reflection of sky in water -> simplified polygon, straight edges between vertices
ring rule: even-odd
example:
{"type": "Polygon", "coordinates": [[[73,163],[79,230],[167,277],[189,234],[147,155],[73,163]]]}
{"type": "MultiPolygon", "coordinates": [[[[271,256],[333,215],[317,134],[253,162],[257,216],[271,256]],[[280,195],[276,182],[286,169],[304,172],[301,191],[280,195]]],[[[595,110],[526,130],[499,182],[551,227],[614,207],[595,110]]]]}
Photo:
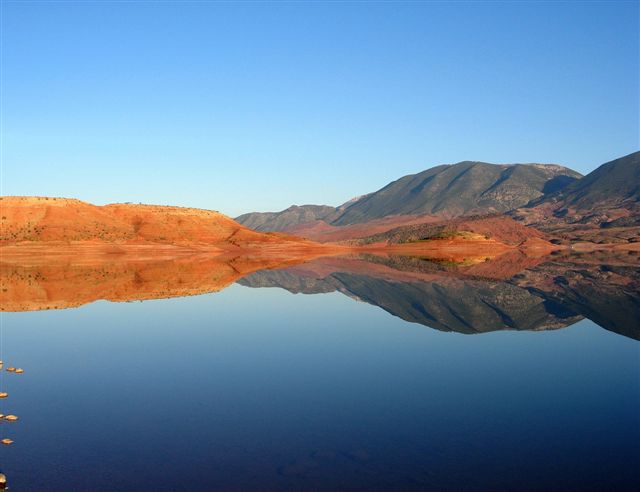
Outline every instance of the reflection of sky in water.
{"type": "Polygon", "coordinates": [[[21,417],[19,425],[1,424],[17,443],[1,450],[0,467],[16,490],[162,490],[351,489],[420,489],[553,488],[631,489],[640,483],[639,342],[601,329],[587,319],[563,330],[544,332],[498,332],[476,335],[444,333],[398,319],[376,307],[354,301],[338,293],[308,296],[293,295],[279,289],[250,289],[235,285],[217,294],[142,303],[96,303],[73,310],[2,314],[2,359],[27,370],[19,379],[3,376],[3,387],[12,395],[0,405],[21,417]]]}

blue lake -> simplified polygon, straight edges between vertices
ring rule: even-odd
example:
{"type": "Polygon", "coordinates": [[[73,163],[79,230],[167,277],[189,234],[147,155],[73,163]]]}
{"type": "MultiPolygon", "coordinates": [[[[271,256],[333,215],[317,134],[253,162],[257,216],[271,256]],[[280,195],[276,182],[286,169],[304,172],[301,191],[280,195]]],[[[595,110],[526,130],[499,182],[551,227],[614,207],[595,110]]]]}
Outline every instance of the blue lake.
{"type": "MultiPolygon", "coordinates": [[[[390,294],[384,292],[372,303],[374,292],[339,290],[312,295],[294,294],[281,288],[250,288],[265,280],[257,274],[216,293],[141,302],[96,302],[73,309],[1,313],[0,348],[3,364],[24,368],[24,374],[1,373],[0,389],[10,395],[0,402],[1,413],[19,415],[19,421],[0,423],[2,434],[15,442],[0,448],[0,471],[6,475],[11,491],[401,490],[637,490],[640,483],[640,344],[636,339],[605,329],[586,318],[576,319],[558,307],[549,310],[570,321],[567,326],[537,331],[505,329],[475,334],[456,333],[405,320],[396,313],[390,294]]],[[[449,307],[448,315],[483,332],[483,318],[463,319],[449,307]]],[[[427,298],[419,307],[415,297],[409,301],[418,312],[434,313],[427,298]]],[[[629,319],[629,329],[637,329],[638,319],[629,319]]]]}

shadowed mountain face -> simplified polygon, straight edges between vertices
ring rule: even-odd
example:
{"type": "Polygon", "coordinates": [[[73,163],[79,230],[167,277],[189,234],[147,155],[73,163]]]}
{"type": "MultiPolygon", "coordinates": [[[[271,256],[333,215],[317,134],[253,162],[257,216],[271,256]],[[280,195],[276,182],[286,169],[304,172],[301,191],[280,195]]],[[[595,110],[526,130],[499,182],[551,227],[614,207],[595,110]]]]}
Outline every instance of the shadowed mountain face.
{"type": "Polygon", "coordinates": [[[580,177],[579,173],[558,165],[526,164],[502,165],[466,161],[451,165],[441,165],[414,175],[405,176],[375,192],[350,201],[337,208],[307,205],[300,207],[293,206],[281,212],[244,214],[236,219],[241,224],[262,231],[285,231],[301,224],[321,220],[334,226],[342,226],[367,222],[389,216],[409,216],[432,215],[451,217],[474,213],[504,212],[523,206],[532,200],[562,189],[580,177]]]}
{"type": "Polygon", "coordinates": [[[280,287],[294,293],[316,294],[336,291],[358,300],[380,307],[394,316],[440,330],[469,334],[501,330],[546,330],[566,327],[586,317],[604,328],[631,338],[640,339],[640,270],[637,256],[624,254],[615,265],[600,264],[598,258],[564,258],[537,265],[531,265],[507,280],[480,278],[476,267],[463,268],[448,266],[417,258],[395,257],[371,257],[344,265],[327,265],[327,260],[318,260],[307,265],[282,270],[256,272],[241,279],[236,283],[249,287],[280,287]],[[370,263],[369,271],[363,263],[370,263]]]}
{"type": "Polygon", "coordinates": [[[577,210],[590,210],[600,207],[635,207],[640,200],[640,151],[604,164],[586,176],[572,183],[559,192],[552,195],[544,200],[558,203],[563,208],[573,208],[577,210]]]}
{"type": "Polygon", "coordinates": [[[589,174],[567,186],[562,190],[534,201],[526,207],[513,211],[512,215],[516,218],[545,231],[551,232],[560,237],[577,238],[599,242],[618,242],[632,240],[640,234],[640,151],[604,164],[589,174]]]}

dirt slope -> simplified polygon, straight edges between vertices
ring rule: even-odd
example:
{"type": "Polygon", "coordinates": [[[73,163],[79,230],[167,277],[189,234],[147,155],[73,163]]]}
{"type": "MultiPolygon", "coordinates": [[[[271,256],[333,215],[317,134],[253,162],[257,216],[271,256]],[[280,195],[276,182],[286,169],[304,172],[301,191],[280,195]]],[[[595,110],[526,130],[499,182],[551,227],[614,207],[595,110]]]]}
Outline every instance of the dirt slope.
{"type": "Polygon", "coordinates": [[[108,249],[145,245],[163,247],[203,248],[208,250],[265,247],[277,248],[314,247],[314,243],[302,239],[275,233],[259,233],[239,224],[232,219],[215,211],[169,206],[121,204],[97,206],[79,200],[44,197],[0,197],[1,224],[0,229],[0,246],[4,246],[7,252],[12,245],[35,247],[44,243],[49,249],[55,245],[68,247],[75,244],[88,244],[99,245],[108,249]]]}
{"type": "Polygon", "coordinates": [[[427,215],[420,216],[412,215],[400,215],[398,216],[391,216],[373,220],[364,223],[341,226],[331,225],[322,220],[300,224],[286,228],[284,232],[323,243],[326,242],[334,242],[348,240],[367,236],[387,231],[391,229],[405,225],[426,223],[439,221],[443,220],[441,218],[427,215]]]}
{"type": "Polygon", "coordinates": [[[462,217],[449,220],[445,220],[400,226],[390,230],[359,239],[357,243],[364,244],[386,243],[391,244],[402,244],[432,240],[440,240],[462,238],[472,239],[472,236],[477,236],[511,246],[519,246],[524,244],[537,243],[541,245],[546,242],[544,234],[533,228],[527,227],[507,216],[496,214],[492,215],[462,217]]]}

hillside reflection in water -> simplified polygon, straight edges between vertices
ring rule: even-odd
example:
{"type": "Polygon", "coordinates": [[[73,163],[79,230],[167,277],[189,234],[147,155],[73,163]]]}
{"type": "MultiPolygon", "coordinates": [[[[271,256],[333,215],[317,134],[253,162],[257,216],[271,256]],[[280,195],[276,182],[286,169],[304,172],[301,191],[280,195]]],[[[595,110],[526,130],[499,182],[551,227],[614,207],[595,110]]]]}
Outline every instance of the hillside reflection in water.
{"type": "Polygon", "coordinates": [[[248,257],[220,257],[198,256],[178,258],[114,259],[110,258],[88,261],[41,261],[0,263],[2,311],[26,311],[69,308],[100,300],[121,302],[186,296],[217,292],[236,282],[243,286],[256,288],[279,287],[293,293],[318,294],[336,291],[379,307],[399,318],[440,330],[471,334],[500,330],[550,330],[569,326],[586,317],[604,328],[640,340],[640,260],[637,252],[551,256],[533,259],[515,251],[493,259],[457,263],[418,257],[364,255],[348,257],[322,257],[314,260],[248,257]]]}

